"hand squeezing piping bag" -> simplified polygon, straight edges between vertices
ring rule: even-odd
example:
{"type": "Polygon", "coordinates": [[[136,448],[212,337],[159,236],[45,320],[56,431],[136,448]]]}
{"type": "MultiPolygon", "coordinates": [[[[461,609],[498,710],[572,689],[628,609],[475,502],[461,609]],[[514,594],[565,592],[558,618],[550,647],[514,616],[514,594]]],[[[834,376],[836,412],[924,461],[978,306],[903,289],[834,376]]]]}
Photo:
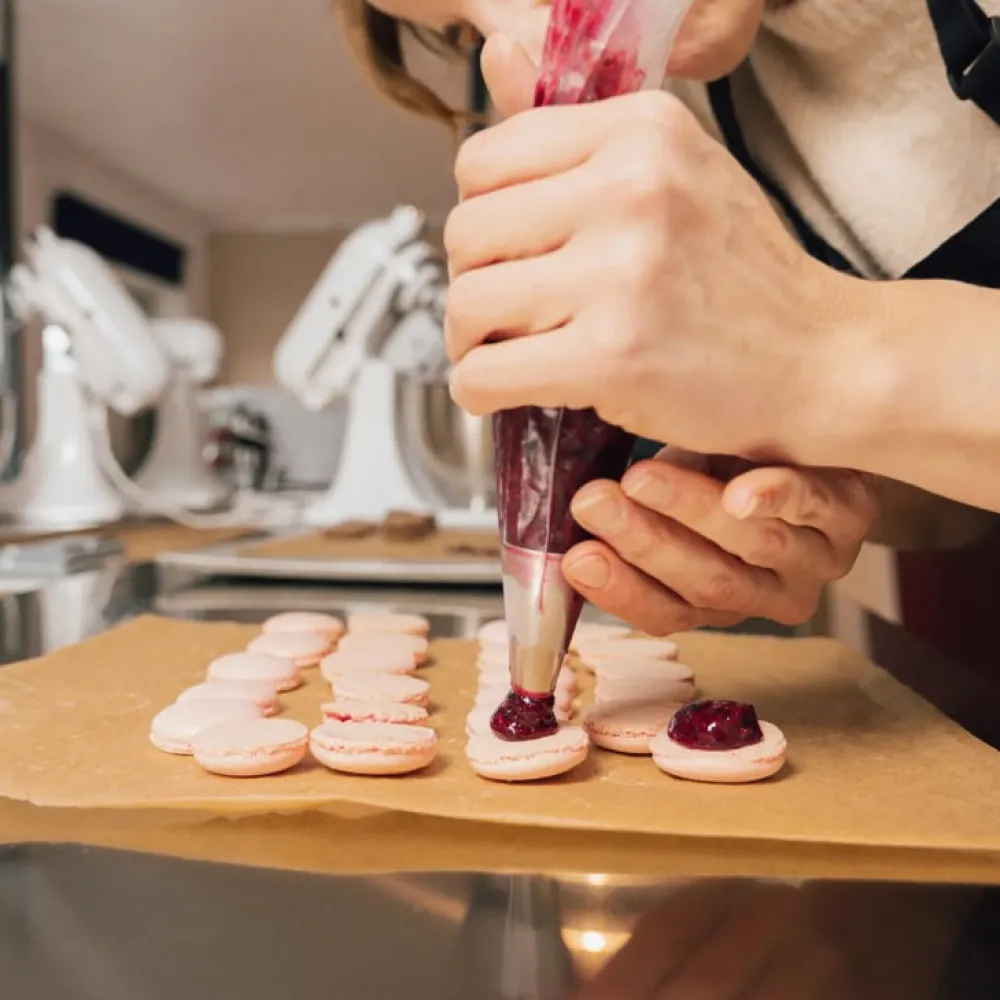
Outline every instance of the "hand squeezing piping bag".
{"type": "MultiPolygon", "coordinates": [[[[492,718],[493,732],[506,739],[526,739],[547,735],[556,729],[552,691],[582,607],[582,599],[565,583],[561,570],[562,555],[587,536],[570,515],[571,499],[583,485],[598,478],[619,480],[628,466],[635,437],[601,419],[594,411],[527,407],[499,412],[493,419],[505,610],[510,636],[511,693],[492,718]]],[[[586,103],[661,86],[676,33],[692,0],[554,0],[535,96],[535,106],[586,103]]]]}

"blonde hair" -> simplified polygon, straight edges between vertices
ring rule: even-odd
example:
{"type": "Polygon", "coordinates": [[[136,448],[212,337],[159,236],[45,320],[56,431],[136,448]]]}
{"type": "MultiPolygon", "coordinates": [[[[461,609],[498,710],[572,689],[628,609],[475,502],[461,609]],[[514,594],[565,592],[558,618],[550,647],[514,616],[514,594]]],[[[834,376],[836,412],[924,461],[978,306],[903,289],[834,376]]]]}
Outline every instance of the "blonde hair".
{"type": "Polygon", "coordinates": [[[404,46],[404,39],[409,36],[431,51],[453,58],[464,54],[456,32],[437,33],[384,13],[364,0],[337,0],[349,45],[370,80],[381,94],[403,108],[438,121],[455,131],[471,118],[468,112],[452,108],[431,88],[414,77],[406,66],[404,46]]]}

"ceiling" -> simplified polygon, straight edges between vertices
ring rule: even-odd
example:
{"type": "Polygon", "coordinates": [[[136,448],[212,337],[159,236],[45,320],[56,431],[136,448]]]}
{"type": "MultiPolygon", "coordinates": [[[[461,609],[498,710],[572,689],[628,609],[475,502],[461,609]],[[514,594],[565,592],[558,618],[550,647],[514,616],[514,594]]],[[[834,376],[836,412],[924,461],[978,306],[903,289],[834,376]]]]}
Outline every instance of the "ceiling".
{"type": "MultiPolygon", "coordinates": [[[[453,140],[442,127],[400,112],[372,94],[343,42],[331,0],[21,0],[18,4],[18,104],[27,119],[59,134],[95,156],[205,215],[217,229],[303,229],[354,225],[400,202],[417,204],[433,219],[443,218],[454,199],[451,172],[453,140]]],[[[420,69],[451,102],[463,100],[465,68],[426,56],[420,69]]]]}

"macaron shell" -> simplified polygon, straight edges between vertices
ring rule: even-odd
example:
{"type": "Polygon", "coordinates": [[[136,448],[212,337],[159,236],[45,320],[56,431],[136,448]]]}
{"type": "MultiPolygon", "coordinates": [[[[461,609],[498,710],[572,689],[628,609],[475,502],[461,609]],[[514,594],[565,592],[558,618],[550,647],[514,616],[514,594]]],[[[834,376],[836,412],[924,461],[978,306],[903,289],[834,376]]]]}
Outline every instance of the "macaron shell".
{"type": "Polygon", "coordinates": [[[691,667],[674,660],[644,658],[640,659],[626,658],[617,659],[599,659],[593,662],[592,671],[598,679],[628,678],[633,679],[647,678],[655,680],[667,679],[681,682],[686,681],[693,683],[696,677],[691,667]]]}
{"type": "Polygon", "coordinates": [[[678,655],[678,647],[673,641],[665,639],[652,639],[626,638],[617,640],[605,640],[581,644],[577,651],[577,655],[583,664],[590,669],[594,669],[595,664],[604,660],[654,659],[675,660],[678,655]]]}
{"type": "Polygon", "coordinates": [[[241,699],[222,700],[198,700],[170,705],[157,714],[151,722],[149,738],[154,747],[164,752],[180,755],[191,755],[193,738],[201,731],[216,724],[233,720],[262,719],[262,711],[251,702],[241,699]]]}
{"type": "Polygon", "coordinates": [[[563,726],[557,733],[540,739],[515,742],[502,740],[490,733],[470,737],[466,749],[466,755],[472,769],[480,776],[492,780],[506,782],[531,781],[554,777],[568,772],[583,762],[588,754],[589,740],[582,728],[574,726],[563,726]]]}
{"type": "Polygon", "coordinates": [[[436,757],[437,737],[435,731],[423,726],[374,723],[356,723],[326,722],[312,731],[310,739],[310,749],[315,759],[332,770],[367,776],[389,776],[410,773],[427,767],[436,757]]]}
{"type": "Polygon", "coordinates": [[[785,763],[787,745],[785,737],[779,728],[761,720],[762,741],[754,745],[726,751],[710,751],[686,748],[674,742],[664,729],[650,741],[650,749],[655,764],[666,773],[678,778],[709,783],[738,784],[763,780],[779,772],[785,763]]]}
{"type": "Polygon", "coordinates": [[[297,668],[304,668],[314,666],[331,650],[332,642],[323,636],[315,633],[278,633],[260,634],[248,644],[247,650],[290,660],[297,668]]]}
{"type": "Polygon", "coordinates": [[[570,642],[570,650],[575,651],[581,646],[590,643],[623,639],[629,636],[631,630],[628,626],[586,622],[578,622],[570,642]]]}
{"type": "Polygon", "coordinates": [[[191,701],[240,699],[250,701],[263,711],[266,716],[275,715],[280,709],[280,700],[272,684],[265,682],[246,682],[210,680],[184,690],[176,699],[177,704],[191,701]]]}
{"type": "Polygon", "coordinates": [[[667,701],[683,704],[694,700],[696,689],[694,684],[691,680],[680,681],[669,678],[655,679],[651,677],[605,677],[598,675],[594,690],[595,703],[643,701],[667,701]]]}
{"type": "Polygon", "coordinates": [[[338,644],[338,651],[366,653],[375,651],[381,654],[390,655],[397,653],[402,657],[408,653],[417,664],[425,662],[428,651],[428,641],[424,637],[400,633],[378,632],[368,632],[352,633],[348,632],[338,644]]]}
{"type": "Polygon", "coordinates": [[[343,622],[335,616],[320,612],[294,611],[280,613],[265,620],[262,625],[262,634],[279,634],[286,633],[323,635],[329,642],[334,642],[340,638],[346,630],[343,622]]]}
{"type": "Polygon", "coordinates": [[[338,676],[349,673],[353,674],[358,673],[404,675],[413,673],[417,666],[413,653],[409,651],[389,648],[381,651],[377,649],[365,650],[339,649],[325,656],[320,662],[320,670],[323,677],[333,683],[338,676]]]}
{"type": "Polygon", "coordinates": [[[338,675],[331,684],[335,700],[387,700],[426,707],[428,703],[430,684],[419,678],[384,674],[358,673],[338,675]]]}
{"type": "Polygon", "coordinates": [[[268,682],[278,692],[293,690],[301,685],[301,674],[290,660],[256,652],[245,651],[221,656],[211,662],[208,667],[207,674],[209,680],[268,682]]]}
{"type": "Polygon", "coordinates": [[[302,724],[290,719],[261,719],[232,721],[211,726],[199,732],[193,740],[193,755],[198,764],[212,773],[230,777],[256,777],[280,773],[297,765],[305,756],[308,750],[309,730],[302,724]]]}
{"type": "Polygon", "coordinates": [[[509,630],[506,621],[502,619],[498,619],[486,623],[480,627],[477,633],[477,640],[481,646],[502,646],[505,650],[509,643],[509,630]]]}
{"type": "Polygon", "coordinates": [[[430,633],[430,624],[427,618],[419,615],[398,613],[367,613],[348,616],[347,621],[348,634],[371,633],[408,634],[425,637],[430,633]]]}
{"type": "Polygon", "coordinates": [[[426,709],[416,705],[386,700],[345,700],[326,702],[321,707],[324,717],[329,721],[352,722],[373,722],[414,725],[424,724],[429,716],[426,709]]]}
{"type": "Polygon", "coordinates": [[[633,701],[598,703],[588,709],[582,720],[583,727],[594,744],[608,750],[623,753],[642,755],[650,754],[650,742],[667,724],[682,704],[670,701],[633,701]]]}

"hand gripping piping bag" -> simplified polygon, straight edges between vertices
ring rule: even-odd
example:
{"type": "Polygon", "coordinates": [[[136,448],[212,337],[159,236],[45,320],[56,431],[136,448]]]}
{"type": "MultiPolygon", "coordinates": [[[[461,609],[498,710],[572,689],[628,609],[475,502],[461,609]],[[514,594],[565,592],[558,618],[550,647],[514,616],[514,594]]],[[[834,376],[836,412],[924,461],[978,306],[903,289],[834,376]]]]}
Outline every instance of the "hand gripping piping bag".
{"type": "MultiPolygon", "coordinates": [[[[551,709],[551,693],[582,607],[582,600],[564,581],[560,566],[563,554],[587,536],[570,515],[570,500],[583,485],[596,479],[620,479],[628,465],[635,441],[632,435],[603,421],[594,411],[528,407],[498,412],[493,420],[505,611],[510,635],[511,694],[493,717],[493,732],[510,740],[548,735],[556,725],[551,709]]],[[[661,86],[676,33],[692,0],[555,0],[535,94],[535,106],[586,103],[661,86]]]]}

